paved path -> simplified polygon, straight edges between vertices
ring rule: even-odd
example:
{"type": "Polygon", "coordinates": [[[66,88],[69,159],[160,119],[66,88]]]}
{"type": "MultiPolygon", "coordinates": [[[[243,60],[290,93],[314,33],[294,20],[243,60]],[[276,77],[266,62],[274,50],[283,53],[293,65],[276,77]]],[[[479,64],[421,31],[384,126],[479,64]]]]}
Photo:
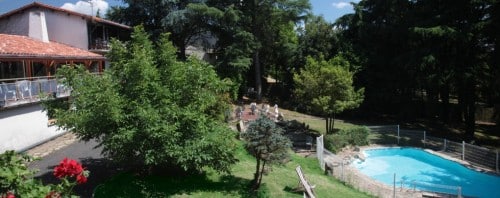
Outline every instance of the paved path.
{"type": "Polygon", "coordinates": [[[51,183],[58,183],[59,181],[53,174],[53,168],[58,165],[60,161],[66,157],[69,158],[74,159],[82,163],[83,167],[90,171],[90,175],[86,184],[79,185],[74,188],[75,193],[83,198],[92,197],[93,189],[98,185],[103,182],[117,172],[117,168],[111,165],[109,161],[104,158],[101,154],[102,149],[93,147],[97,146],[97,142],[92,140],[88,142],[79,141],[75,139],[72,141],[66,137],[62,136],[27,151],[28,154],[39,153],[39,156],[44,156],[41,160],[30,163],[28,168],[37,169],[40,171],[34,177],[41,180],[44,184],[51,183]],[[43,148],[58,148],[58,150],[48,150],[43,148]],[[38,152],[38,151],[46,150],[46,152],[38,152]]]}

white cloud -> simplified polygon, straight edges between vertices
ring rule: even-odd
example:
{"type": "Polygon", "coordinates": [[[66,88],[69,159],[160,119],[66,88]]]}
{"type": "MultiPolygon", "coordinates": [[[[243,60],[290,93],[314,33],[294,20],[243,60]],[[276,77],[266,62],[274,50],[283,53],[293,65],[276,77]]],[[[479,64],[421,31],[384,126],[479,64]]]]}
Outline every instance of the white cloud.
{"type": "Polygon", "coordinates": [[[97,11],[99,11],[100,16],[103,17],[106,13],[109,7],[108,3],[104,0],[87,0],[83,1],[79,1],[74,4],[70,3],[65,3],[61,8],[70,10],[84,14],[91,15],[96,15],[97,11]]]}
{"type": "Polygon", "coordinates": [[[332,6],[338,9],[343,9],[348,7],[352,7],[352,5],[348,2],[335,2],[331,4],[333,5],[332,6]]]}

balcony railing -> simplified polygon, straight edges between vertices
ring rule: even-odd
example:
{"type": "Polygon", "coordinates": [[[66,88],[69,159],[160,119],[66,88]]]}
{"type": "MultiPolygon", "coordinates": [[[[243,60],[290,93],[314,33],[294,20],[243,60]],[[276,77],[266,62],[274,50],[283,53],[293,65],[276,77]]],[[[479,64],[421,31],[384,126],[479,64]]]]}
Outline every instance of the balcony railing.
{"type": "Polygon", "coordinates": [[[19,105],[32,103],[40,101],[42,95],[46,95],[51,94],[58,98],[67,97],[69,96],[71,92],[70,88],[58,83],[56,79],[44,77],[45,78],[27,79],[17,79],[16,81],[7,83],[7,82],[0,82],[0,109],[7,107],[13,107],[19,105]]]}
{"type": "Polygon", "coordinates": [[[109,42],[108,40],[96,39],[92,41],[90,46],[90,50],[109,50],[110,48],[109,42]]]}

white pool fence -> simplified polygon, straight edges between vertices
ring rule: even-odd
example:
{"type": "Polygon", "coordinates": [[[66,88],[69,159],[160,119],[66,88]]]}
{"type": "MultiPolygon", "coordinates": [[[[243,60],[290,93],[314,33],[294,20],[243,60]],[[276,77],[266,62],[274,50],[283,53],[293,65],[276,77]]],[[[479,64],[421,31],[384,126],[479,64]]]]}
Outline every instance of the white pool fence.
{"type": "MultiPolygon", "coordinates": [[[[430,196],[462,197],[462,190],[460,186],[452,186],[433,184],[416,181],[412,181],[396,180],[397,176],[394,176],[394,182],[392,186],[386,185],[376,181],[361,173],[349,164],[355,159],[351,157],[341,157],[331,152],[324,148],[323,136],[316,138],[316,146],[317,156],[322,170],[349,185],[364,192],[380,197],[421,197],[426,194],[430,196]],[[431,190],[421,191],[422,188],[431,190]]],[[[462,142],[456,142],[443,138],[428,136],[425,131],[400,129],[399,125],[388,125],[384,126],[369,126],[373,137],[372,141],[378,144],[419,147],[433,150],[451,157],[465,161],[477,166],[483,167],[499,173],[499,155],[498,150],[493,150],[462,142]]]]}
{"type": "Polygon", "coordinates": [[[454,158],[460,159],[473,165],[481,167],[500,173],[499,169],[500,169],[499,159],[500,157],[498,149],[490,149],[467,143],[463,141],[461,142],[457,142],[444,138],[440,138],[427,135],[427,132],[423,130],[414,130],[400,129],[399,125],[387,125],[383,126],[367,126],[375,136],[372,141],[383,144],[394,144],[400,146],[409,146],[430,149],[442,153],[454,158]]]}

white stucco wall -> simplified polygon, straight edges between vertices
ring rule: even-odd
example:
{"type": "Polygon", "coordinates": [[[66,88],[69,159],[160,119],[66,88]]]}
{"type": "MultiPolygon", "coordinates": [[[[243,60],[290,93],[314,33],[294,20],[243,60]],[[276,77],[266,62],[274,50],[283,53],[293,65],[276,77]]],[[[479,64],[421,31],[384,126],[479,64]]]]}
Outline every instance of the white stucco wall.
{"type": "Polygon", "coordinates": [[[42,18],[44,20],[41,16],[41,12],[31,11],[33,12],[29,12],[29,37],[42,41],[42,27],[41,22],[42,18]]]}
{"type": "Polygon", "coordinates": [[[81,17],[80,17],[59,12],[54,12],[46,11],[45,16],[47,25],[49,40],[54,41],[72,46],[81,49],[87,50],[89,49],[87,21],[81,17]]]}
{"type": "Polygon", "coordinates": [[[2,19],[0,19],[0,33],[7,34],[19,35],[28,36],[29,32],[29,12],[22,12],[24,13],[19,13],[9,17],[2,19]]]}
{"type": "Polygon", "coordinates": [[[27,106],[17,107],[0,111],[0,154],[7,150],[14,150],[19,151],[23,150],[47,140],[51,139],[63,133],[63,131],[54,126],[48,126],[48,118],[44,112],[42,112],[42,107],[38,104],[35,104],[27,106]]]}

